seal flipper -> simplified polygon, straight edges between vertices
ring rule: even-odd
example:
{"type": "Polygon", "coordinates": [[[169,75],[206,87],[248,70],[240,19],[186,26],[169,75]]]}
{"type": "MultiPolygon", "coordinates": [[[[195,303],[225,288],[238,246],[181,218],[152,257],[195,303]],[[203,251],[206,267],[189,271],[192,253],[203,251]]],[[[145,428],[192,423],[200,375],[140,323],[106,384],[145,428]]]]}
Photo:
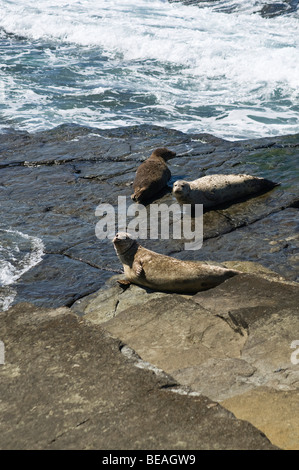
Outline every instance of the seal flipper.
{"type": "Polygon", "coordinates": [[[141,202],[143,195],[143,194],[146,190],[146,187],[140,187],[136,189],[135,188],[134,194],[131,195],[131,199],[136,202],[141,202]]]}
{"type": "Polygon", "coordinates": [[[132,267],[132,269],[137,277],[140,277],[142,273],[143,269],[142,262],[138,260],[134,260],[132,267]]]}
{"type": "Polygon", "coordinates": [[[122,287],[125,291],[129,286],[130,288],[131,282],[132,281],[126,280],[117,280],[117,281],[121,288],[122,287]]]}

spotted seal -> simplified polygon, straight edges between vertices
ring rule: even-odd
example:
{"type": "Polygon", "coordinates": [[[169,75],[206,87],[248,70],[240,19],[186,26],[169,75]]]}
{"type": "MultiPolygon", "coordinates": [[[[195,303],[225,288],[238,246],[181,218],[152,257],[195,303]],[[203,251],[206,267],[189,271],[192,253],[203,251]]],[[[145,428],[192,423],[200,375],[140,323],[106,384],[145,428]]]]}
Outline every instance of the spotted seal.
{"type": "Polygon", "coordinates": [[[223,203],[229,202],[271,190],[279,184],[264,178],[243,174],[215,174],[202,177],[193,181],[177,180],[173,185],[173,193],[179,203],[184,204],[203,204],[204,209],[219,205],[223,203]]]}
{"type": "Polygon", "coordinates": [[[182,293],[194,293],[208,289],[216,286],[228,279],[240,273],[240,271],[207,264],[200,262],[179,260],[169,256],[163,255],[147,249],[143,247],[127,233],[120,232],[114,237],[113,241],[116,252],[123,266],[126,279],[132,283],[152,289],[165,292],[182,293]]]}

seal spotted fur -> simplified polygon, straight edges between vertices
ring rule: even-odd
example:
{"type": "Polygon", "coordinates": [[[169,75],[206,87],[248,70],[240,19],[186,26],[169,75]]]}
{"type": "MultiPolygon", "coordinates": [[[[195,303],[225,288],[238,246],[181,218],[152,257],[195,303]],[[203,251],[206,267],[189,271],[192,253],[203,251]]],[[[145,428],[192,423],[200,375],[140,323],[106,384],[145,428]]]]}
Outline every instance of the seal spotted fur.
{"type": "Polygon", "coordinates": [[[205,210],[206,209],[221,204],[271,190],[279,184],[263,178],[242,174],[217,174],[213,175],[208,175],[190,182],[183,180],[176,181],[173,185],[173,193],[179,203],[184,204],[203,204],[205,210]]]}
{"type": "Polygon", "coordinates": [[[166,148],[158,148],[152,153],[150,157],[146,160],[138,167],[133,184],[134,193],[131,197],[135,202],[142,203],[148,202],[150,200],[166,186],[171,177],[171,173],[166,163],[166,161],[176,156],[175,152],[170,151],[166,148]]]}
{"type": "Polygon", "coordinates": [[[180,260],[154,252],[143,247],[127,233],[121,232],[114,237],[113,241],[116,252],[123,266],[126,278],[132,283],[159,291],[179,293],[194,293],[211,288],[240,273],[240,271],[220,267],[198,262],[180,260]]]}

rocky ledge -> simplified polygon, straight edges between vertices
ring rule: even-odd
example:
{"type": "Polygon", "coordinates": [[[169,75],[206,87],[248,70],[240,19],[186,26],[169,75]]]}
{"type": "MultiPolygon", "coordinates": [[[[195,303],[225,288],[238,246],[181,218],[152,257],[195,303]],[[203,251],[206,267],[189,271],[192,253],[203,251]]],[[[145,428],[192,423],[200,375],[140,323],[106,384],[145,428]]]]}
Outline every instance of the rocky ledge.
{"type": "MultiPolygon", "coordinates": [[[[265,433],[272,443],[284,449],[298,449],[299,437],[298,416],[299,394],[299,289],[297,283],[283,282],[271,273],[255,265],[256,274],[245,273],[232,278],[215,288],[190,296],[155,292],[132,285],[125,290],[117,282],[118,277],[111,279],[107,286],[98,292],[75,303],[71,309],[90,323],[100,325],[115,338],[119,338],[128,345],[145,361],[165,371],[182,386],[209,398],[231,411],[237,418],[248,421],[265,433]]],[[[238,263],[239,269],[247,270],[249,266],[238,263]]]]}
{"type": "MultiPolygon", "coordinates": [[[[31,135],[25,132],[9,132],[0,136],[1,166],[1,228],[16,230],[41,238],[45,247],[43,259],[11,286],[16,292],[13,307],[1,313],[0,339],[5,345],[5,363],[0,365],[1,411],[1,448],[202,449],[299,449],[298,410],[299,360],[298,289],[298,151],[299,141],[296,135],[235,142],[229,142],[206,134],[188,135],[173,130],[146,126],[104,131],[76,126],[62,126],[56,129],[31,135]],[[249,173],[281,183],[271,192],[206,212],[203,221],[203,248],[196,251],[184,251],[184,240],[144,240],[142,244],[157,251],[183,259],[191,259],[238,268],[243,273],[208,291],[190,296],[155,292],[132,285],[121,285],[117,281],[123,278],[120,265],[110,240],[98,240],[95,235],[96,207],[101,203],[117,204],[117,196],[126,196],[130,202],[131,186],[137,166],[156,148],[166,146],[178,154],[169,164],[173,180],[180,178],[191,179],[213,173],[249,173]]],[[[156,202],[169,204],[175,201],[167,189],[156,202]]]]}
{"type": "Polygon", "coordinates": [[[250,449],[276,449],[263,434],[247,421],[240,420],[220,405],[201,394],[189,393],[168,375],[141,360],[134,352],[118,339],[112,338],[105,329],[80,319],[67,308],[45,310],[28,304],[19,304],[1,316],[0,336],[5,339],[7,362],[0,367],[1,413],[0,428],[1,432],[0,449],[60,449],[143,450],[250,449]]]}

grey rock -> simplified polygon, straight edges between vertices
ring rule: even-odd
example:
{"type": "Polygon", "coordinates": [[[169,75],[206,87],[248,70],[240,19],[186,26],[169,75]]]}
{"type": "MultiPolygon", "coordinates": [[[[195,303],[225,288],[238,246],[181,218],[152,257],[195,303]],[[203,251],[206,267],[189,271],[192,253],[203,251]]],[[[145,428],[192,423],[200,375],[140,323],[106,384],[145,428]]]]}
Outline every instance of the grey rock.
{"type": "Polygon", "coordinates": [[[63,305],[72,305],[77,299],[98,289],[104,284],[104,280],[111,276],[111,272],[107,271],[102,271],[85,263],[71,259],[65,256],[55,254],[51,255],[47,254],[44,258],[42,263],[36,266],[36,268],[28,271],[24,274],[16,284],[17,294],[19,302],[24,302],[29,298],[37,305],[43,306],[44,302],[41,296],[41,292],[44,292],[50,304],[56,307],[63,305]],[[82,277],[84,280],[84,287],[82,290],[82,277]],[[63,290],[60,288],[63,284],[63,290]],[[98,273],[101,272],[101,277],[98,273]]]}
{"type": "Polygon", "coordinates": [[[85,320],[94,324],[99,324],[112,335],[126,343],[145,361],[167,372],[182,385],[215,401],[221,403],[240,418],[248,420],[264,432],[274,444],[284,448],[298,449],[299,427],[293,423],[299,422],[297,409],[293,405],[299,385],[299,366],[291,361],[292,346],[299,330],[299,287],[297,283],[288,281],[258,266],[244,263],[243,267],[250,272],[233,277],[215,288],[189,296],[173,294],[149,293],[136,286],[131,286],[125,291],[129,299],[122,301],[123,294],[112,286],[101,291],[84,306],[85,320]],[[260,418],[262,404],[273,395],[278,404],[285,400],[284,405],[278,409],[267,408],[267,414],[260,418]],[[105,293],[117,308],[110,314],[109,303],[100,303],[105,293]],[[255,407],[250,411],[251,401],[255,407]],[[239,396],[243,407],[238,400],[239,396]]]}
{"type": "Polygon", "coordinates": [[[99,326],[88,324],[65,308],[45,310],[28,304],[20,304],[1,314],[0,335],[5,344],[5,364],[0,365],[0,391],[1,397],[0,446],[1,450],[135,450],[144,449],[148,450],[245,449],[276,449],[263,434],[248,422],[236,419],[232,414],[216,403],[203,396],[189,394],[186,390],[182,390],[172,378],[163,372],[149,368],[134,353],[130,354],[120,341],[113,339],[99,326]]]}
{"type": "MultiPolygon", "coordinates": [[[[266,3],[261,9],[256,11],[263,17],[267,18],[271,18],[291,13],[296,12],[298,8],[298,0],[283,0],[285,1],[279,2],[266,3]]],[[[181,3],[185,5],[199,6],[200,7],[202,3],[206,4],[215,5],[215,10],[221,12],[230,13],[238,10],[238,5],[234,4],[226,5],[225,2],[221,2],[218,0],[167,0],[171,3],[181,3]]],[[[260,3],[256,2],[258,4],[260,3]]]]}
{"type": "Polygon", "coordinates": [[[166,300],[168,298],[168,294],[152,291],[146,288],[141,289],[137,286],[132,284],[128,286],[119,284],[118,281],[125,281],[125,275],[118,275],[110,278],[101,289],[74,302],[71,307],[74,312],[80,316],[88,315],[89,319],[95,318],[97,323],[104,322],[114,317],[124,310],[132,306],[142,305],[149,300],[157,298],[162,298],[166,300]]]}
{"type": "Polygon", "coordinates": [[[261,16],[266,18],[270,18],[279,16],[297,11],[298,7],[298,0],[286,0],[282,2],[277,2],[270,4],[268,4],[264,5],[260,12],[261,16]]]}
{"type": "Polygon", "coordinates": [[[292,281],[298,281],[299,265],[298,209],[289,208],[279,210],[247,225],[240,226],[237,230],[217,235],[208,239],[205,239],[203,249],[196,251],[183,251],[175,256],[181,259],[195,259],[200,261],[207,260],[214,262],[224,262],[228,260],[235,261],[248,261],[260,263],[266,268],[271,270],[292,281]]]}

